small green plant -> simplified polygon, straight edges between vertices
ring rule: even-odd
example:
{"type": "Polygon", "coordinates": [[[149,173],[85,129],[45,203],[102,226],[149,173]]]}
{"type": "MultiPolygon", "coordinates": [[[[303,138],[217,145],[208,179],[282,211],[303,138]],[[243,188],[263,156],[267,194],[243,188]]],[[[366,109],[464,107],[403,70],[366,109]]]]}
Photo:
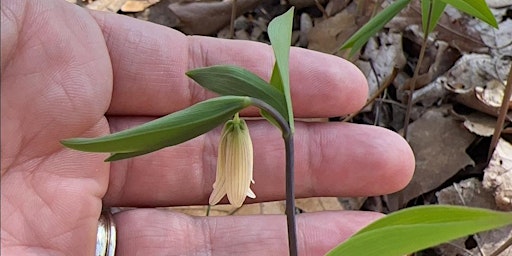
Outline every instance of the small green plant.
{"type": "MultiPolygon", "coordinates": [[[[205,88],[217,93],[221,96],[198,103],[183,110],[176,112],[139,126],[98,138],[75,138],[63,140],[62,144],[73,149],[89,152],[107,152],[112,154],[105,161],[115,161],[145,154],[184,142],[207,132],[224,123],[219,150],[217,174],[213,192],[210,198],[210,204],[216,204],[226,193],[231,204],[239,207],[247,196],[252,197],[256,196],[249,187],[252,180],[252,147],[247,126],[237,113],[243,109],[253,105],[260,108],[262,116],[281,129],[286,151],[286,211],[288,228],[289,254],[293,256],[298,255],[295,218],[293,163],[293,138],[294,128],[289,76],[289,53],[293,16],[293,8],[284,14],[276,18],[270,23],[268,31],[276,59],[270,81],[267,82],[247,70],[234,66],[213,66],[188,71],[187,75],[205,88]]],[[[377,221],[360,231],[344,243],[332,250],[328,255],[401,255],[423,249],[432,245],[477,232],[495,228],[512,223],[512,214],[497,212],[487,210],[447,206],[423,206],[396,212],[377,221]]]]}
{"type": "MultiPolygon", "coordinates": [[[[436,26],[438,21],[445,9],[447,4],[449,4],[454,7],[485,22],[494,27],[497,28],[498,24],[489,8],[484,0],[421,0],[421,5],[422,27],[425,35],[426,35],[432,32],[436,26]]],[[[340,47],[340,50],[345,49],[350,49],[350,55],[354,54],[361,49],[366,42],[377,32],[383,28],[386,24],[411,2],[411,0],[396,0],[396,1],[383,10],[363,26],[340,47]]]]}
{"type": "MultiPolygon", "coordinates": [[[[491,11],[484,0],[421,0],[421,5],[422,27],[424,33],[422,45],[414,73],[409,83],[409,96],[404,121],[403,135],[407,140],[409,122],[412,105],[412,98],[415,88],[416,82],[424,56],[427,45],[427,35],[433,31],[446,7],[448,4],[462,11],[479,19],[496,28],[499,27],[491,11]]],[[[349,55],[351,56],[361,49],[366,42],[377,32],[411,2],[411,0],[397,0],[378,14],[362,27],[343,44],[339,49],[350,49],[349,55]]]]}

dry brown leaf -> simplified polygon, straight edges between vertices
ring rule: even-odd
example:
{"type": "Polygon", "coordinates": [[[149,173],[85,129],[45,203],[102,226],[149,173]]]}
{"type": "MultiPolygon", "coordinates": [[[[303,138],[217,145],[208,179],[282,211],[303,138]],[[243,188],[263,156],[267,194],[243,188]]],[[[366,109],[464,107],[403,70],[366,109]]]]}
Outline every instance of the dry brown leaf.
{"type": "Polygon", "coordinates": [[[512,0],[486,0],[487,3],[489,7],[496,8],[500,8],[510,6],[512,5],[512,0]]]}
{"type": "MultiPolygon", "coordinates": [[[[439,40],[447,42],[450,46],[455,48],[462,52],[487,52],[486,46],[483,42],[478,31],[473,27],[468,25],[473,19],[473,18],[460,12],[452,7],[448,5],[445,12],[442,15],[434,32],[430,36],[439,40]]],[[[405,29],[412,26],[421,27],[421,10],[419,1],[413,1],[398,15],[385,26],[400,31],[405,31],[405,29]]]]}
{"type": "Polygon", "coordinates": [[[340,12],[341,11],[349,4],[350,0],[330,0],[327,4],[325,8],[325,11],[328,16],[331,16],[340,12]]]}
{"type": "Polygon", "coordinates": [[[348,8],[335,15],[323,20],[317,20],[314,26],[309,32],[308,37],[309,41],[308,48],[313,50],[331,54],[336,52],[340,47],[357,29],[354,11],[350,12],[348,8]]]}
{"type": "Polygon", "coordinates": [[[315,2],[317,2],[320,4],[325,4],[323,3],[327,0],[288,0],[288,3],[291,5],[295,6],[295,8],[300,9],[307,7],[314,6],[318,3],[315,2]]]}
{"type": "Polygon", "coordinates": [[[464,54],[445,75],[447,79],[447,86],[451,87],[462,86],[468,91],[477,86],[484,86],[488,81],[496,79],[497,80],[502,80],[507,76],[510,69],[511,61],[500,57],[495,57],[485,54],[464,54]]]}
{"type": "MultiPolygon", "coordinates": [[[[467,93],[465,93],[457,94],[454,99],[455,101],[464,105],[471,108],[487,114],[492,116],[497,117],[499,112],[499,108],[495,107],[491,107],[483,103],[479,100],[477,98],[474,92],[475,91],[471,91],[467,93]]],[[[512,112],[510,111],[508,112],[506,116],[506,120],[512,121],[512,112]]]]}
{"type": "Polygon", "coordinates": [[[496,203],[500,209],[511,211],[512,209],[512,144],[502,139],[500,139],[493,154],[488,166],[484,171],[484,178],[483,183],[485,187],[494,191],[495,199],[496,203]]]}
{"type": "Polygon", "coordinates": [[[334,210],[342,210],[344,209],[337,197],[319,197],[317,198],[310,198],[296,199],[296,207],[299,208],[305,212],[331,211],[334,210]]]}
{"type": "MultiPolygon", "coordinates": [[[[388,77],[392,74],[394,68],[401,69],[406,65],[406,60],[402,46],[402,37],[400,33],[388,32],[390,33],[379,33],[377,37],[371,38],[366,45],[362,58],[370,61],[357,60],[355,63],[366,77],[369,87],[369,97],[377,92],[379,87],[384,81],[388,77]]],[[[371,109],[371,105],[370,105],[365,109],[371,109]]]]}
{"type": "Polygon", "coordinates": [[[85,6],[89,9],[101,11],[118,12],[121,8],[121,6],[128,0],[97,0],[85,6]]]}
{"type": "Polygon", "coordinates": [[[476,207],[490,209],[497,209],[492,192],[484,188],[481,181],[475,178],[471,178],[469,179],[463,180],[439,191],[436,194],[437,199],[439,204],[458,205],[472,207],[476,207]]]}
{"type": "Polygon", "coordinates": [[[512,20],[506,18],[503,22],[499,23],[499,29],[496,29],[485,23],[481,22],[477,23],[475,20],[475,28],[478,30],[483,41],[488,47],[493,48],[497,48],[502,49],[512,44],[512,20]]]}
{"type": "Polygon", "coordinates": [[[121,8],[121,11],[126,12],[140,12],[153,5],[159,2],[161,0],[129,0],[125,2],[121,8]]]}
{"type": "MultiPolygon", "coordinates": [[[[249,204],[245,204],[238,208],[228,204],[224,205],[216,205],[211,207],[210,216],[244,215],[271,214],[285,214],[285,201],[274,201],[270,202],[249,204]]],[[[296,199],[296,207],[306,212],[314,212],[332,210],[342,210],[344,209],[338,198],[332,197],[319,197],[317,198],[310,198],[296,199]]],[[[175,211],[194,216],[205,216],[207,208],[207,206],[185,206],[181,207],[171,207],[168,209],[175,211]]]]}
{"type": "Polygon", "coordinates": [[[390,210],[394,211],[404,206],[408,201],[434,189],[439,186],[463,168],[469,165],[474,165],[473,160],[466,154],[465,149],[473,142],[475,136],[462,127],[459,122],[454,120],[448,113],[448,105],[438,109],[431,109],[410,125],[409,142],[415,154],[416,160],[416,169],[412,179],[406,188],[401,191],[388,196],[388,205],[390,210]]]}
{"type": "MultiPolygon", "coordinates": [[[[225,26],[229,24],[233,0],[229,0],[227,1],[201,2],[179,3],[171,3],[168,8],[174,13],[179,20],[179,23],[175,26],[186,34],[205,35],[211,35],[216,33],[225,26]]],[[[237,13],[239,14],[255,8],[259,4],[261,0],[237,0],[237,13]]]]}
{"type": "Polygon", "coordinates": [[[501,105],[504,97],[505,83],[498,80],[492,80],[486,83],[485,87],[477,86],[475,90],[476,97],[482,102],[487,105],[491,107],[495,107],[499,108],[501,105]]]}
{"type": "Polygon", "coordinates": [[[474,133],[478,135],[487,137],[492,136],[494,132],[494,128],[496,125],[496,118],[486,114],[478,112],[475,112],[468,115],[460,116],[465,119],[463,124],[469,131],[474,133]]]}
{"type": "MultiPolygon", "coordinates": [[[[477,178],[471,178],[452,185],[436,193],[439,204],[459,205],[497,210],[492,193],[483,187],[482,183],[477,178]]],[[[469,256],[480,255],[481,251],[485,255],[489,255],[494,251],[509,238],[512,236],[512,226],[506,227],[478,234],[476,238],[478,245],[477,247],[470,249],[466,249],[465,243],[467,239],[465,238],[452,241],[450,243],[441,245],[437,247],[441,255],[452,255],[469,256]]],[[[512,255],[512,248],[509,248],[499,255],[512,255]]]]}
{"type": "MultiPolygon", "coordinates": [[[[495,107],[491,104],[485,103],[477,98],[477,94],[475,90],[476,87],[483,87],[493,80],[500,80],[504,77],[507,77],[510,69],[511,61],[506,58],[481,54],[464,54],[456,63],[445,75],[445,86],[447,90],[457,93],[455,99],[456,101],[469,107],[490,115],[497,116],[499,107],[495,107]]],[[[484,92],[481,88],[480,91],[480,99],[489,98],[499,98],[493,93],[484,92]]],[[[512,115],[508,113],[507,119],[512,121],[512,115]]],[[[494,82],[489,86],[495,88],[494,82]]]]}

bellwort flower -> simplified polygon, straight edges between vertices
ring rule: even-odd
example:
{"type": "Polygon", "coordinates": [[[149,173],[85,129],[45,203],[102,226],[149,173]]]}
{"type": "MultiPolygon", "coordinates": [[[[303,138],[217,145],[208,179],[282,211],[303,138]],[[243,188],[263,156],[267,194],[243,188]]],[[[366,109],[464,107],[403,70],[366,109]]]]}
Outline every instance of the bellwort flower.
{"type": "Polygon", "coordinates": [[[213,191],[209,199],[209,205],[215,205],[226,195],[231,205],[237,207],[241,207],[246,197],[255,198],[255,194],[250,188],[251,181],[253,184],[253,148],[252,143],[246,122],[236,114],[233,120],[229,120],[224,126],[221,135],[221,140],[219,145],[217,166],[216,173],[216,179],[213,185],[213,191]]]}

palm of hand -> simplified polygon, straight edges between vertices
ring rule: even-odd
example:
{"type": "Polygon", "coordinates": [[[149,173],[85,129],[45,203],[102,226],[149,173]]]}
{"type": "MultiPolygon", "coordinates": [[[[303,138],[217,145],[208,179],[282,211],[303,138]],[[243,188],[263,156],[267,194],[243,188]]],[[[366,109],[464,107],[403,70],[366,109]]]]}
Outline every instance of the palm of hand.
{"type": "MultiPolygon", "coordinates": [[[[218,64],[240,65],[267,79],[274,62],[269,46],[251,42],[229,41],[200,37],[187,37],[174,30],[117,15],[86,11],[61,0],[10,1],[2,2],[1,66],[2,76],[1,95],[2,253],[16,255],[29,254],[93,255],[97,224],[102,205],[155,207],[160,206],[206,204],[213,185],[218,134],[210,133],[183,144],[129,160],[110,164],[102,162],[106,155],[83,153],[65,149],[58,143],[62,139],[76,137],[94,137],[129,127],[186,107],[210,96],[188,80],[184,74],[188,69],[218,64]]],[[[297,123],[295,140],[297,197],[377,195],[397,191],[409,181],[414,165],[413,155],[406,142],[394,133],[375,127],[330,123],[297,123]]],[[[194,218],[168,211],[164,212],[153,209],[136,209],[114,215],[118,231],[117,253],[152,255],[173,253],[177,255],[205,254],[228,255],[281,255],[287,252],[285,216],[243,216],[216,218],[194,218]]],[[[364,77],[355,67],[339,58],[300,49],[292,49],[290,56],[290,75],[295,114],[299,117],[327,117],[347,114],[361,107],[367,96],[364,77]]],[[[254,147],[254,188],[257,198],[248,202],[282,200],[284,196],[284,174],[283,147],[278,131],[265,122],[249,121],[254,147]]],[[[298,215],[300,250],[312,255],[322,254],[380,215],[356,212],[326,212],[298,215]]],[[[255,116],[258,112],[249,110],[243,114],[255,116]]]]}
{"type": "Polygon", "coordinates": [[[2,46],[1,129],[2,149],[1,163],[2,169],[2,241],[10,241],[14,243],[2,242],[2,251],[8,254],[22,251],[35,254],[92,255],[93,251],[99,213],[101,209],[101,200],[108,187],[109,165],[103,162],[104,155],[71,153],[59,144],[60,139],[75,136],[96,136],[108,133],[109,128],[104,114],[110,102],[112,86],[112,72],[102,32],[86,12],[68,12],[69,5],[61,6],[51,2],[47,4],[36,4],[28,8],[23,17],[23,28],[12,19],[18,5],[12,5],[13,9],[2,6],[2,46]],[[64,15],[51,15],[50,8],[59,8],[64,15]],[[16,34],[16,29],[29,28],[28,23],[33,23],[29,30],[25,29],[16,34]],[[48,13],[47,17],[41,17],[39,13],[48,13]],[[47,8],[47,10],[35,10],[35,8],[47,8]],[[90,243],[84,246],[84,240],[90,243]]]}

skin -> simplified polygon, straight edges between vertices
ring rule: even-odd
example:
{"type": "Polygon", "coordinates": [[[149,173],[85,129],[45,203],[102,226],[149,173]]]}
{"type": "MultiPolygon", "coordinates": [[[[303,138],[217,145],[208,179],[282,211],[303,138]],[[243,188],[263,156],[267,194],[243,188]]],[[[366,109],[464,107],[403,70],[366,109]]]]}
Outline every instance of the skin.
{"type": "MultiPolygon", "coordinates": [[[[268,79],[273,62],[271,47],[259,43],[186,36],[172,29],[114,14],[87,11],[61,0],[5,0],[1,6],[1,255],[93,255],[98,221],[102,206],[149,207],[122,212],[114,215],[118,230],[117,255],[283,255],[288,252],[285,215],[210,217],[192,217],[170,211],[150,207],[206,204],[213,185],[219,129],[178,146],[128,160],[111,163],[102,162],[106,155],[79,152],[64,148],[58,141],[73,137],[93,137],[124,129],[186,107],[211,96],[184,75],[185,70],[216,64],[240,65],[268,79]]],[[[376,195],[394,192],[405,186],[410,179],[414,168],[414,157],[407,143],[396,134],[378,127],[335,123],[299,123],[296,127],[296,189],[298,197],[376,195]]],[[[364,77],[353,65],[339,58],[301,49],[291,49],[291,77],[294,111],[298,117],[323,117],[347,114],[360,108],[366,99],[367,87],[364,77]]],[[[298,215],[299,252],[303,255],[320,255],[381,215],[367,212],[334,211],[298,215]]],[[[284,199],[284,151],[278,130],[263,121],[250,121],[249,125],[254,144],[255,161],[253,190],[258,197],[245,203],[284,199]]],[[[247,110],[242,115],[253,116],[258,113],[254,110],[247,110]]]]}

